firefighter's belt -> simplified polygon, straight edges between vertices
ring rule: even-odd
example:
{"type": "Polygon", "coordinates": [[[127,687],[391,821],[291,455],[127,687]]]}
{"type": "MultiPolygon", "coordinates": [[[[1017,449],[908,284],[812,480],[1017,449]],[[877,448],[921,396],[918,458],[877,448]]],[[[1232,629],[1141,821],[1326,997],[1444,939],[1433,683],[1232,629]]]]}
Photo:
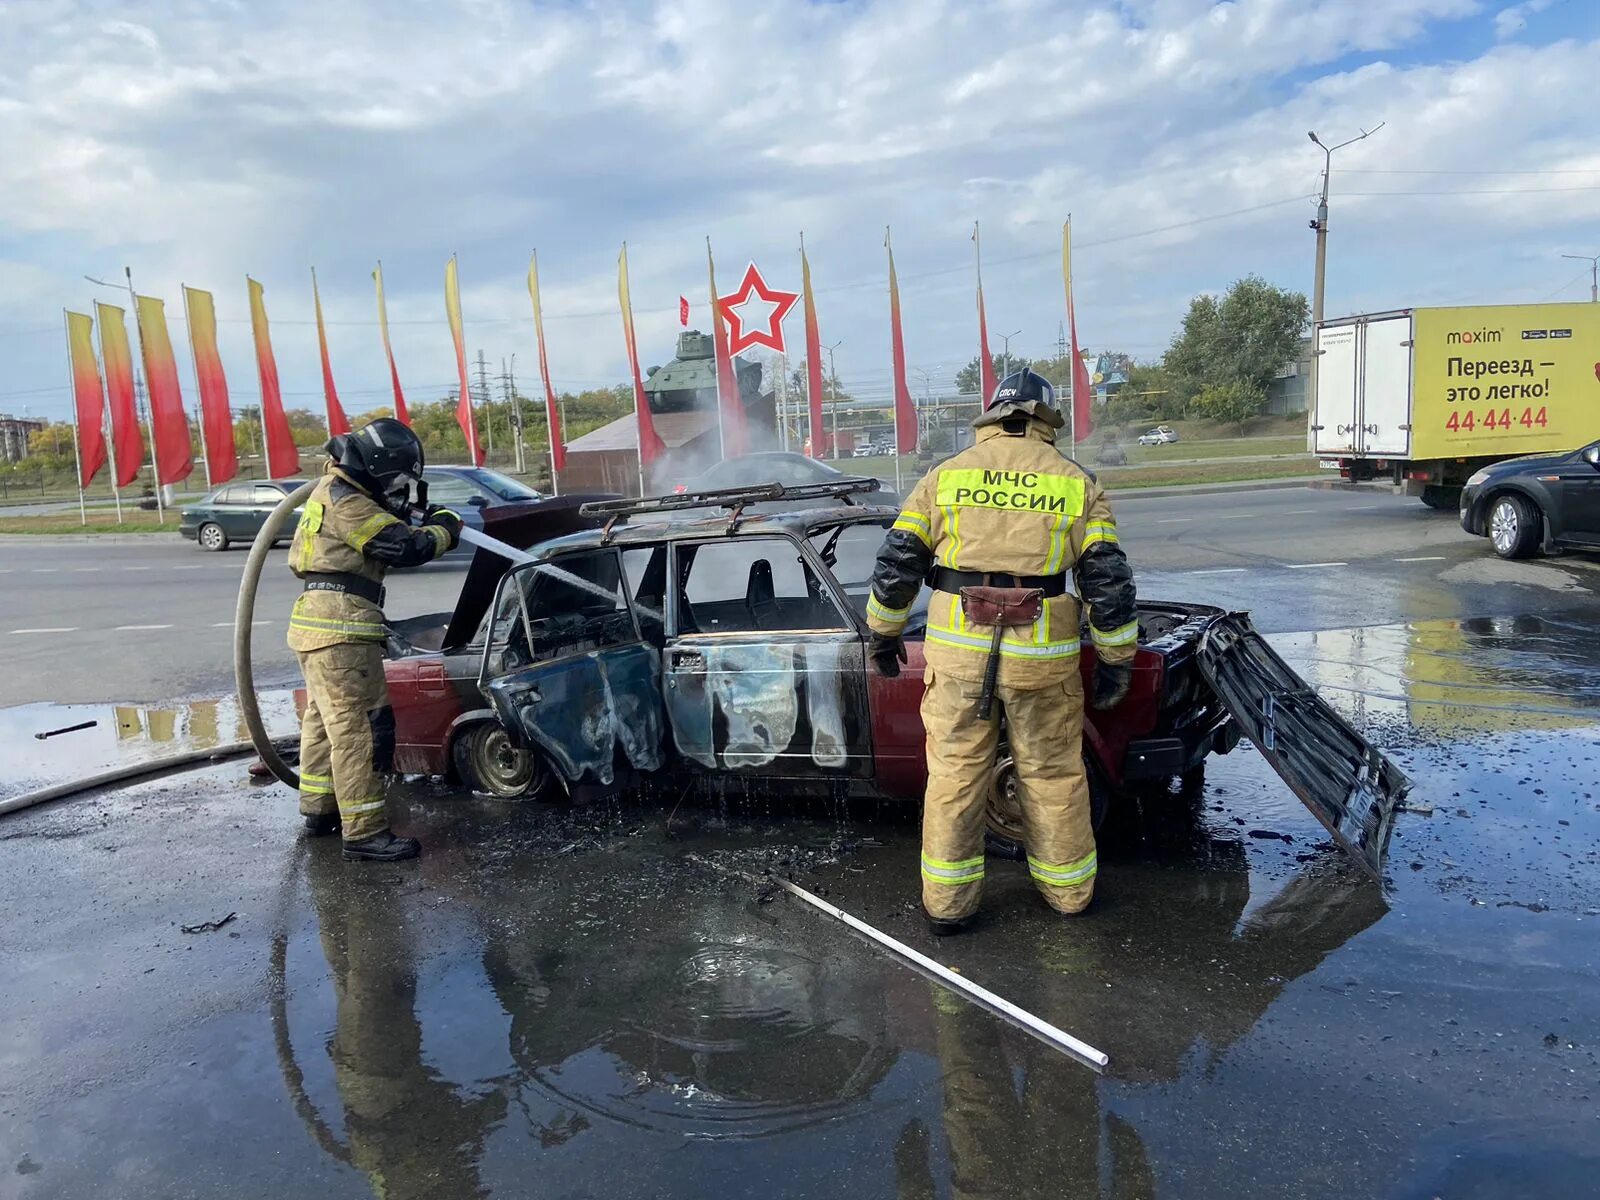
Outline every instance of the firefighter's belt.
{"type": "Polygon", "coordinates": [[[381,608],[384,604],[386,589],[377,582],[352,572],[307,572],[302,577],[305,592],[327,591],[351,594],[367,600],[381,608]]]}
{"type": "Polygon", "coordinates": [[[1055,597],[1072,592],[1071,577],[1066,573],[1044,576],[1019,576],[1002,572],[982,572],[961,570],[938,566],[932,571],[929,582],[935,589],[954,594],[970,587],[1037,590],[1046,598],[1055,597]]]}

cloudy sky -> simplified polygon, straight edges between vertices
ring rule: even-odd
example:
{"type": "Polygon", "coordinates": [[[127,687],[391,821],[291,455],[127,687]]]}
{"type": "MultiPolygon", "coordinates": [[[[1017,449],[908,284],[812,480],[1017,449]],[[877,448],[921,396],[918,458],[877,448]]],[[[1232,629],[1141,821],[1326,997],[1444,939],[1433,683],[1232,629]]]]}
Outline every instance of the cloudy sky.
{"type": "MultiPolygon", "coordinates": [[[[1073,213],[1080,332],[1085,345],[1158,356],[1192,296],[1250,272],[1310,292],[1313,200],[1322,158],[1305,131],[1339,140],[1386,121],[1378,135],[1335,156],[1328,315],[1412,305],[1587,299],[1588,270],[1561,253],[1600,253],[1600,142],[1592,112],[1600,61],[1600,5],[1591,0],[1005,0],[538,2],[531,0],[150,0],[4,0],[0,15],[0,413],[69,414],[60,309],[117,297],[83,281],[132,269],[137,286],[181,318],[180,283],[214,290],[235,406],[256,397],[244,275],[263,281],[288,404],[320,405],[309,270],[317,267],[340,390],[352,412],[387,401],[369,271],[383,260],[400,371],[414,400],[444,396],[455,376],[441,299],[444,261],[458,252],[469,350],[516,361],[519,383],[536,386],[532,320],[524,282],[529,250],[539,249],[553,378],[561,389],[615,383],[625,375],[615,287],[616,250],[627,238],[644,365],[670,358],[680,292],[705,316],[704,237],[713,238],[725,292],[752,258],[775,284],[798,287],[798,233],[806,231],[823,330],[847,387],[864,396],[887,392],[889,355],[883,227],[893,225],[910,362],[940,386],[974,351],[970,226],[981,219],[991,331],[1029,355],[1052,350],[1062,312],[1058,230],[1073,213]]],[[[193,399],[184,327],[174,325],[187,401],[193,399]]]]}

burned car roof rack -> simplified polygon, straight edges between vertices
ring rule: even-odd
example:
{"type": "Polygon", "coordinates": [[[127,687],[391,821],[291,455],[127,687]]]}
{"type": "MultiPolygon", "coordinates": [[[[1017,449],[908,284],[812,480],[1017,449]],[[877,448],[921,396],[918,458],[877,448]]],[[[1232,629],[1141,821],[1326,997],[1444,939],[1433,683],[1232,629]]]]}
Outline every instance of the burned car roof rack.
{"type": "Polygon", "coordinates": [[[615,521],[631,515],[674,512],[697,509],[722,508],[730,510],[730,517],[726,532],[735,532],[746,508],[752,504],[782,501],[833,499],[849,504],[855,503],[853,497],[881,490],[881,482],[877,478],[865,477],[822,483],[791,485],[773,483],[627,499],[589,502],[581,506],[580,513],[585,516],[606,516],[611,518],[605,528],[602,541],[608,540],[615,521]]]}

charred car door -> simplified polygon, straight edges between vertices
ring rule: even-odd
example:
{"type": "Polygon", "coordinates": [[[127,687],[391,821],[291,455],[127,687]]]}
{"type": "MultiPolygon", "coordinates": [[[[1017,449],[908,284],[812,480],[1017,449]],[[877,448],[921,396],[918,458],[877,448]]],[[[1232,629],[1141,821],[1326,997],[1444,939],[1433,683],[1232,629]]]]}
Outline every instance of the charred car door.
{"type": "Polygon", "coordinates": [[[847,616],[831,577],[802,542],[781,534],[674,543],[669,571],[672,582],[665,653],[665,707],[675,747],[684,759],[706,769],[775,778],[807,779],[869,776],[873,765],[861,635],[847,616]]]}
{"type": "Polygon", "coordinates": [[[623,582],[620,556],[614,547],[575,552],[510,570],[499,585],[480,680],[502,724],[526,745],[541,751],[570,783],[592,777],[602,784],[612,784],[618,760],[644,773],[662,766],[663,732],[659,651],[643,640],[623,582]]]}

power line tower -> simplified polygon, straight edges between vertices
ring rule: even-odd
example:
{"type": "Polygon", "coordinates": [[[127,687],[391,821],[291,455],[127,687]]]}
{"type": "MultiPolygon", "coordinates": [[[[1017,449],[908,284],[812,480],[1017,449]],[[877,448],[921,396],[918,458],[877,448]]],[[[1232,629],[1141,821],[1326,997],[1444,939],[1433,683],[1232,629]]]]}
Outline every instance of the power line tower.
{"type": "Polygon", "coordinates": [[[493,423],[488,380],[486,358],[481,348],[477,357],[477,402],[483,410],[486,436],[486,446],[488,454],[492,456],[494,447],[493,438],[493,423]]]}
{"type": "Polygon", "coordinates": [[[521,399],[517,394],[512,366],[502,359],[502,372],[499,378],[502,386],[502,396],[508,407],[512,431],[515,471],[519,476],[527,473],[526,462],[524,432],[524,413],[521,399]]]}

